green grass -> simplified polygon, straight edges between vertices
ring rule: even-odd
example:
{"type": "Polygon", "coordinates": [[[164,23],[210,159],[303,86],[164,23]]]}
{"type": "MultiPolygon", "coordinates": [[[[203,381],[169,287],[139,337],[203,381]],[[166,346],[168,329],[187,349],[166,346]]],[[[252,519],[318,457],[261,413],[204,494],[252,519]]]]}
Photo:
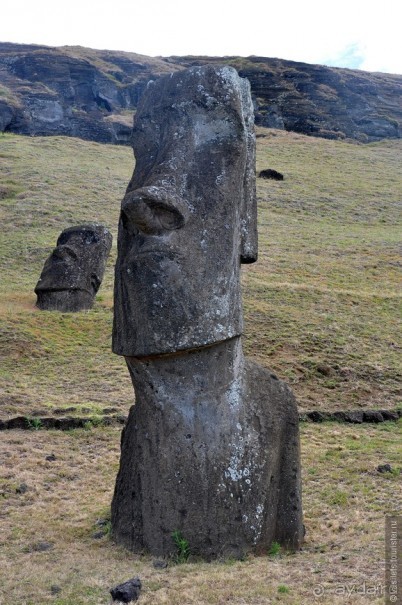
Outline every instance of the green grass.
{"type": "MultiPolygon", "coordinates": [[[[388,141],[367,145],[311,138],[290,133],[258,129],[257,169],[274,168],[285,174],[284,182],[258,180],[259,220],[259,263],[243,267],[243,291],[246,353],[290,383],[302,409],[392,408],[400,404],[400,263],[399,250],[402,141],[388,141]]],[[[125,413],[134,396],[124,361],[111,353],[113,274],[119,206],[134,166],[131,149],[61,137],[34,138],[5,134],[0,137],[0,268],[3,279],[0,294],[0,393],[3,417],[15,414],[31,415],[39,410],[50,413],[54,408],[75,407],[77,413],[101,414],[103,409],[112,407],[125,413]],[[37,311],[33,290],[45,261],[63,228],[89,221],[104,223],[115,237],[102,288],[91,311],[74,315],[37,311]]]]}

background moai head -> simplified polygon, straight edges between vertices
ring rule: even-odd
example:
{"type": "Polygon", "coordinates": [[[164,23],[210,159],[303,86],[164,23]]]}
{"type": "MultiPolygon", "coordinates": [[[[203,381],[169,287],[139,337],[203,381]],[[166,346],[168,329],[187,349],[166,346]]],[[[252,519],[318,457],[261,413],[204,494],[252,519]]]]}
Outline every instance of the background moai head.
{"type": "Polygon", "coordinates": [[[146,356],[202,347],[242,334],[242,317],[239,275],[241,262],[254,262],[257,256],[256,200],[255,195],[255,142],[253,109],[248,81],[240,78],[232,67],[202,66],[178,72],[149,83],[141,101],[135,118],[132,139],[136,163],[134,173],[122,202],[115,281],[115,305],[113,348],[116,353],[128,356],[146,356]]]}
{"type": "Polygon", "coordinates": [[[35,289],[37,296],[37,306],[44,310],[57,310],[65,312],[73,312],[91,308],[93,301],[102,281],[106,263],[112,244],[112,236],[108,229],[101,225],[81,225],[66,229],[61,233],[57,241],[56,247],[46,261],[40,277],[35,289]]]}

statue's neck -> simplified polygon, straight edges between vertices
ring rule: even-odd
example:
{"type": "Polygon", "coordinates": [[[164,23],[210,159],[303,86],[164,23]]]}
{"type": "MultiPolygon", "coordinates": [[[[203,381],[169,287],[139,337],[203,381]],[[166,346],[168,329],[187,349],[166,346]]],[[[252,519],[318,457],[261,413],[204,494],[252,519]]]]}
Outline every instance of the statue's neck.
{"type": "Polygon", "coordinates": [[[225,402],[232,406],[237,406],[241,395],[244,360],[242,348],[241,337],[236,337],[208,347],[182,352],[177,354],[143,358],[125,357],[137,396],[146,394],[148,400],[153,398],[157,401],[163,402],[164,398],[174,398],[179,402],[191,404],[197,402],[208,401],[212,400],[225,402]]]}

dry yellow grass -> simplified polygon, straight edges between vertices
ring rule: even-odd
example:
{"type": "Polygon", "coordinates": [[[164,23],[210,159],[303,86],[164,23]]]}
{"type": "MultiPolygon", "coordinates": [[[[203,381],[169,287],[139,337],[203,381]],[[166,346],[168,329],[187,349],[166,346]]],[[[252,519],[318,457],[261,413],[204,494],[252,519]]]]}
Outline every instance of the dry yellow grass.
{"type": "Polygon", "coordinates": [[[150,558],[132,555],[111,542],[107,536],[94,539],[97,519],[107,517],[118,463],[119,447],[119,430],[114,428],[61,432],[51,431],[3,432],[1,444],[0,509],[2,528],[0,548],[0,603],[26,605],[100,605],[109,603],[108,588],[138,574],[144,584],[140,602],[144,605],[264,605],[278,602],[296,605],[347,603],[384,603],[381,595],[371,597],[369,591],[380,590],[384,582],[384,515],[400,511],[401,502],[401,479],[398,452],[400,425],[386,423],[382,427],[362,426],[343,426],[328,423],[321,425],[302,425],[302,455],[306,538],[302,551],[291,555],[251,557],[242,562],[190,563],[178,566],[172,564],[165,570],[154,569],[150,558]],[[377,472],[377,465],[389,462],[396,472],[383,474],[377,472]],[[45,551],[37,551],[39,542],[47,542],[52,547],[45,551]],[[17,493],[23,483],[28,487],[25,493],[17,493]],[[52,585],[60,588],[59,594],[52,594],[52,585]],[[365,593],[345,595],[354,589],[365,593]],[[52,461],[45,460],[52,453],[57,458],[52,461]]]}

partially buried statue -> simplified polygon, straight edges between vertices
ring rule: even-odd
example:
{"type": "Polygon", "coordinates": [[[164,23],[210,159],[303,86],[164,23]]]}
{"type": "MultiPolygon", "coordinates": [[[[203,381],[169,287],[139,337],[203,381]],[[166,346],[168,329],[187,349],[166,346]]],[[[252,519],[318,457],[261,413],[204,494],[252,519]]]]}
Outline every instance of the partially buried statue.
{"type": "Polygon", "coordinates": [[[96,294],[102,281],[106,263],[112,244],[112,236],[106,227],[96,224],[74,226],[64,230],[60,235],[57,241],[56,247],[46,261],[39,280],[35,288],[37,296],[37,306],[43,310],[56,310],[64,312],[75,312],[91,308],[96,294]]]}
{"type": "Polygon", "coordinates": [[[243,327],[240,288],[240,264],[254,262],[257,256],[255,179],[255,141],[249,84],[230,67],[205,66],[192,68],[151,82],[144,93],[135,120],[133,134],[136,167],[122,203],[115,282],[114,352],[125,357],[135,390],[136,404],[132,407],[122,437],[120,466],[112,506],[112,530],[115,540],[132,550],[166,557],[175,551],[171,533],[179,530],[193,554],[207,558],[244,556],[248,552],[264,553],[274,540],[288,548],[299,548],[303,536],[297,405],[289,388],[266,369],[244,360],[241,339],[243,327]]]}

